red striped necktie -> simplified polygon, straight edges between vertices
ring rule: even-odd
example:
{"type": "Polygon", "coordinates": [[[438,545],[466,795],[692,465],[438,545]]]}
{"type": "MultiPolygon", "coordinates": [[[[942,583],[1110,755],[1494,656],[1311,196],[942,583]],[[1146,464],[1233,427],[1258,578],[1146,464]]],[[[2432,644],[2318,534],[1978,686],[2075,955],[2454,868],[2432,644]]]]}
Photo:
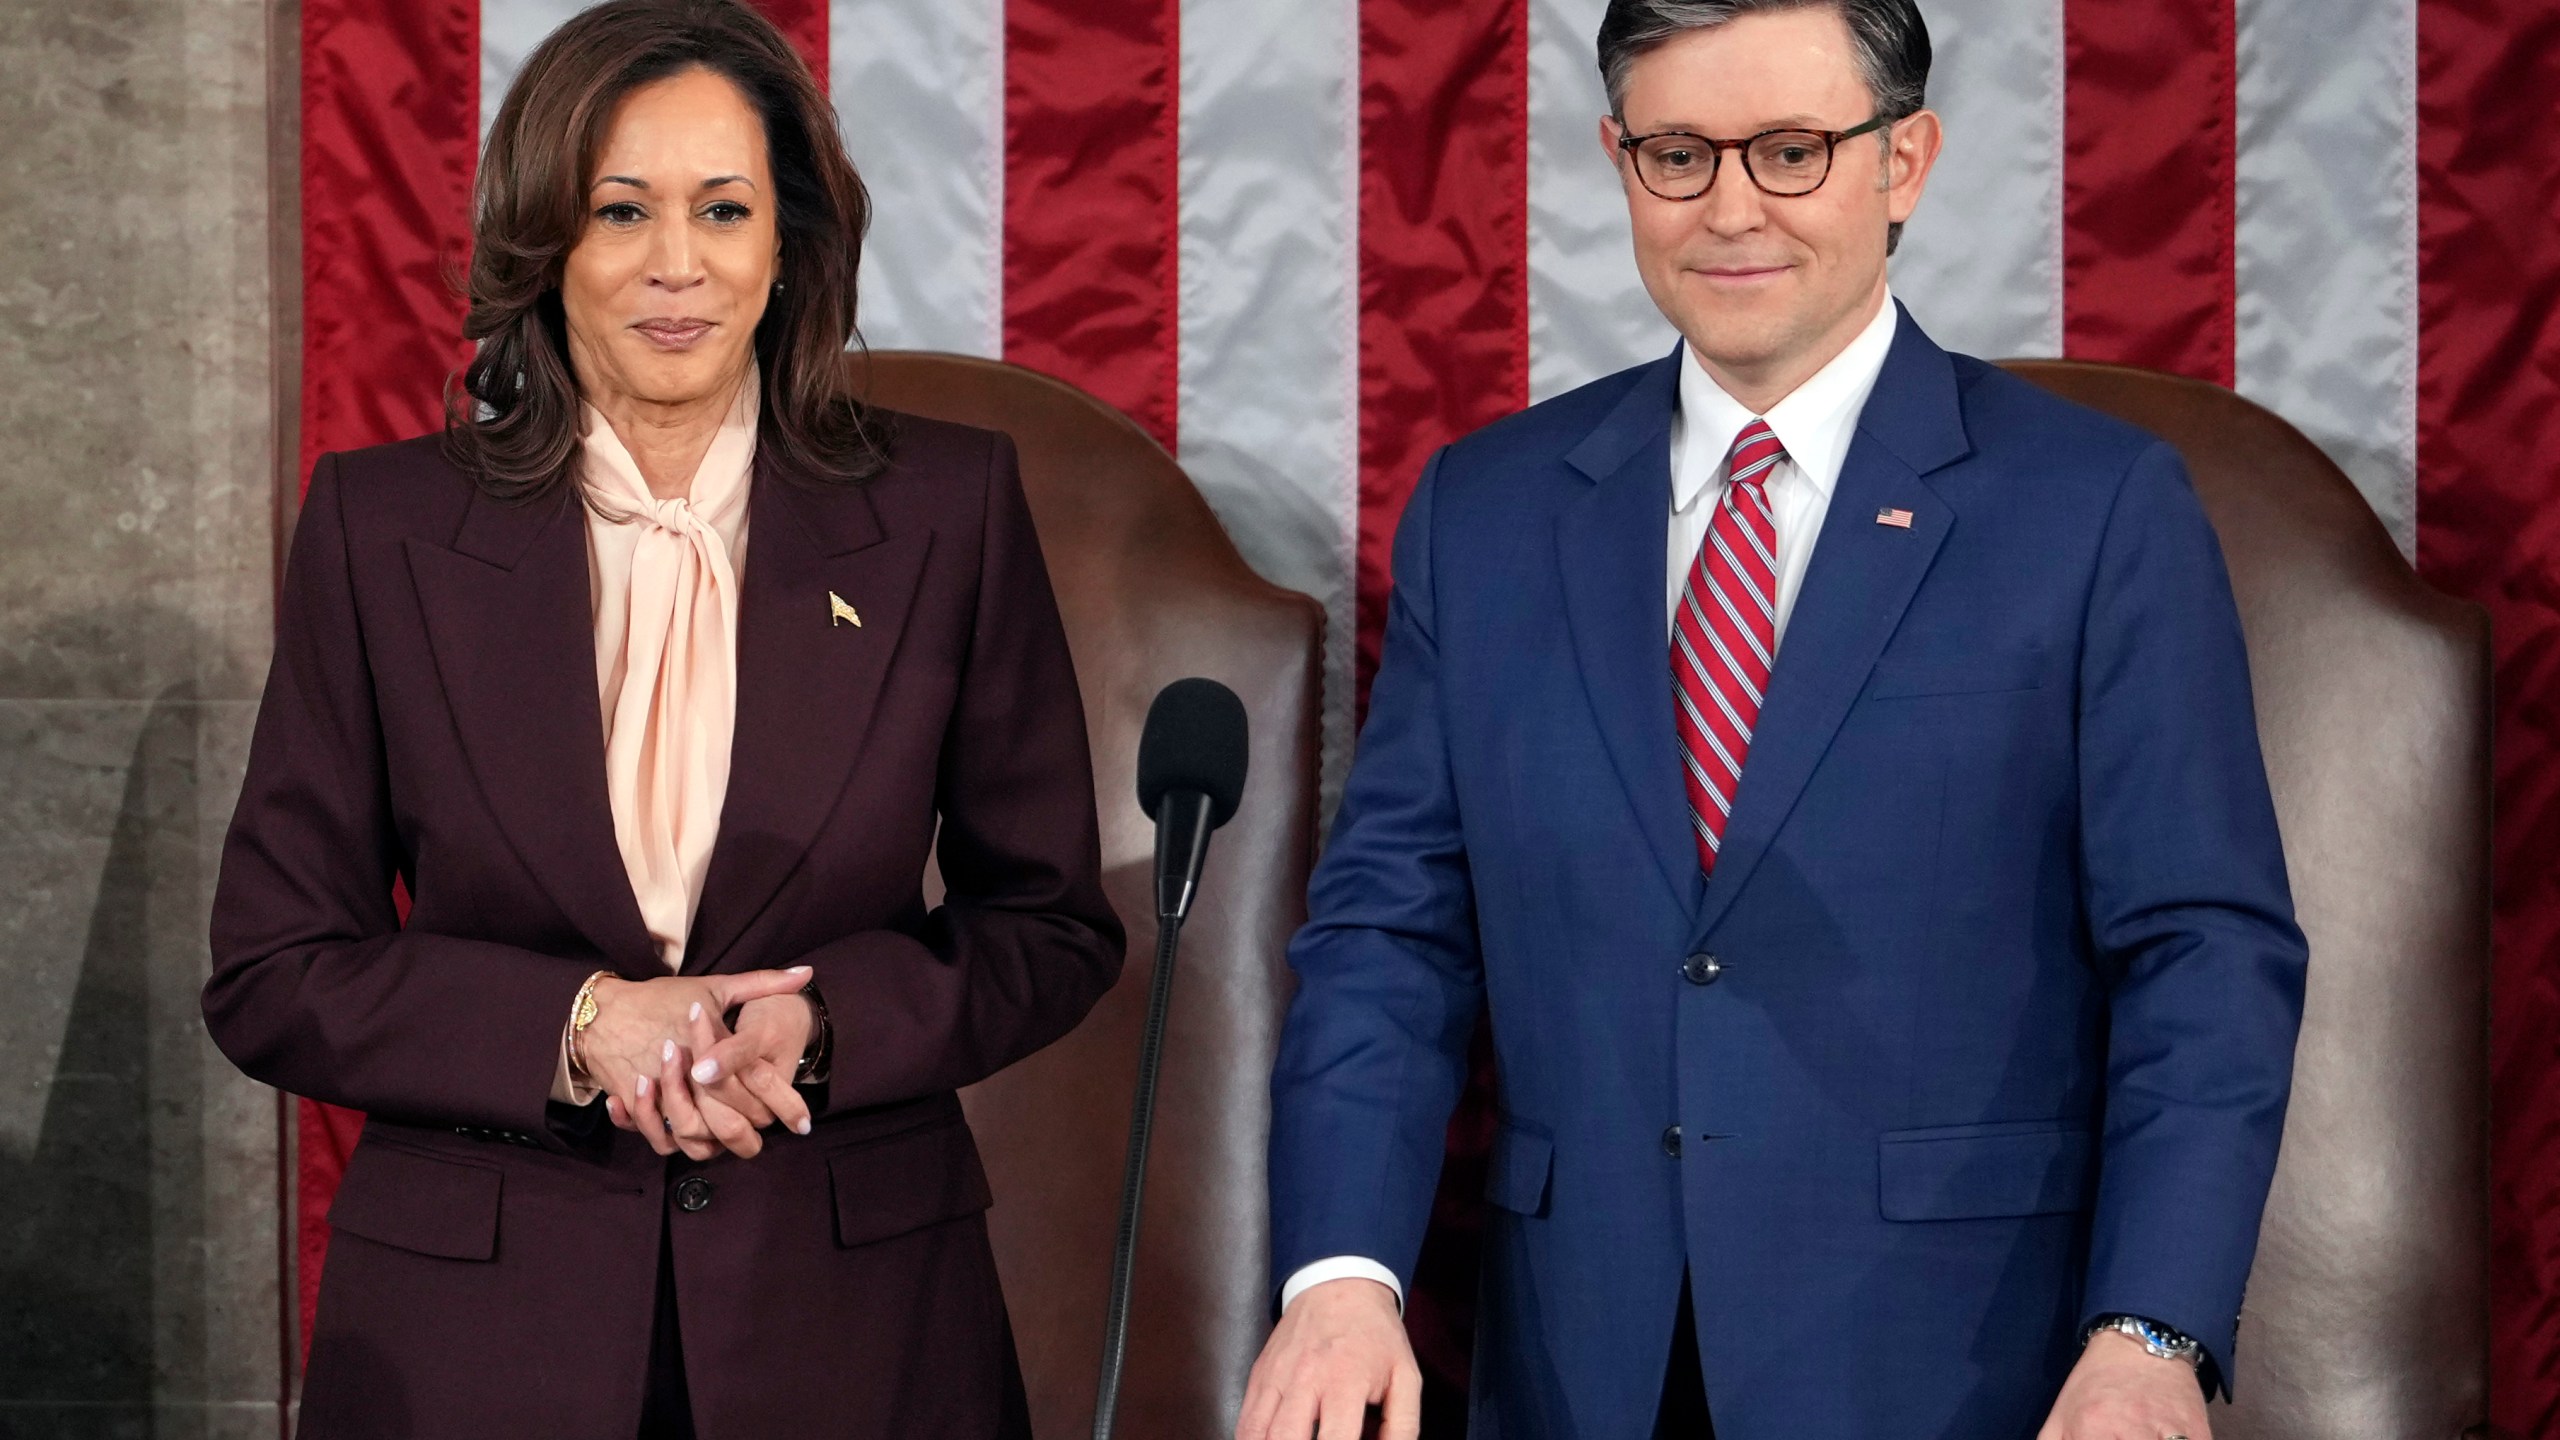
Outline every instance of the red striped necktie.
{"type": "Polygon", "coordinates": [[[1690,573],[1674,618],[1671,660],[1689,811],[1702,872],[1712,875],[1773,667],[1776,644],[1776,526],[1765,486],[1787,452],[1765,421],[1754,418],[1736,439],[1729,458],[1727,486],[1690,573]]]}

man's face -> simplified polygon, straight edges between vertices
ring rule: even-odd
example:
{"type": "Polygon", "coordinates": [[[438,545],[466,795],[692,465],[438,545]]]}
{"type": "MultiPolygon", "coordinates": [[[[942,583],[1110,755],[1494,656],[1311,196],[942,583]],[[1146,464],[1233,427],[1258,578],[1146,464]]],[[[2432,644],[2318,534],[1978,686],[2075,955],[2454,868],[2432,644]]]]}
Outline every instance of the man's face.
{"type": "Polygon", "coordinates": [[[1875,116],[1875,102],[1858,66],[1846,20],[1830,5],[1748,15],[1674,38],[1638,58],[1630,68],[1622,98],[1623,124],[1604,118],[1600,132],[1619,168],[1631,214],[1636,259],[1647,291],[1713,374],[1741,399],[1777,386],[1756,408],[1764,408],[1829,361],[1872,318],[1885,292],[1887,228],[1913,213],[1940,143],[1936,117],[1924,111],[1890,128],[1839,143],[1827,178],[1812,194],[1767,196],[1746,175],[1740,151],[1724,150],[1710,190],[1687,202],[1661,199],[1639,183],[1633,161],[1615,144],[1621,135],[1679,131],[1719,139],[1740,139],[1773,129],[1850,131],[1875,116]]]}

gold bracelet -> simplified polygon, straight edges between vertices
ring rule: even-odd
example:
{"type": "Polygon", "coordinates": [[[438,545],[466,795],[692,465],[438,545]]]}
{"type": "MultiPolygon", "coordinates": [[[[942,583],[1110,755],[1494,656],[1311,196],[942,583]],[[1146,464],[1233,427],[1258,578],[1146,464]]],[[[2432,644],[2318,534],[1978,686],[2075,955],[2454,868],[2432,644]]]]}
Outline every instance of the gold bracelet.
{"type": "Polygon", "coordinates": [[[572,1014],[567,1037],[567,1052],[572,1078],[581,1083],[591,1083],[591,1077],[584,1062],[579,1043],[584,1030],[597,1018],[598,1010],[594,991],[600,981],[613,975],[612,970],[599,970],[588,976],[573,1000],[572,1014]]]}

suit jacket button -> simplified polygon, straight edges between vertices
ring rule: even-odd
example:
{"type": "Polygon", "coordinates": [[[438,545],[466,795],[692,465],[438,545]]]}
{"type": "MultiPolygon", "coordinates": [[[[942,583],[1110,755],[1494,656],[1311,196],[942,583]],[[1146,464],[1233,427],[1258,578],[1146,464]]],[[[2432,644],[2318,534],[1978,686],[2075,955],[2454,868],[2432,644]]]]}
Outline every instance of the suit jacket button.
{"type": "Polygon", "coordinates": [[[1682,1153],[1682,1138],[1680,1126],[1674,1125],[1665,1130],[1662,1134],[1660,1143],[1664,1153],[1670,1158],[1679,1159],[1682,1153]]]}
{"type": "Polygon", "coordinates": [[[1688,956],[1682,966],[1682,974],[1689,983],[1699,986],[1711,985],[1720,977],[1722,968],[1720,960],[1712,954],[1700,953],[1688,956]]]}
{"type": "Polygon", "coordinates": [[[675,1188],[675,1197],[678,1208],[689,1213],[697,1213],[707,1208],[711,1200],[714,1190],[712,1183],[698,1175],[685,1177],[675,1188]]]}

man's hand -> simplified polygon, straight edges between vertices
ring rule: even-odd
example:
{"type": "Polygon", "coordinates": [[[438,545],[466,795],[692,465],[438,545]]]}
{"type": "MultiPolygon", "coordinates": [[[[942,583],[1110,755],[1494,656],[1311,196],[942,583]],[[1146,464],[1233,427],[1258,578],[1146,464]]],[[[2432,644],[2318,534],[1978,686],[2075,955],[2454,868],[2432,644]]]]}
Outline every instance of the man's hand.
{"type": "Polygon", "coordinates": [[[2102,1330],[2091,1341],[2067,1380],[2045,1426],[2038,1433],[2037,1440],[2162,1440],[2182,1436],[2189,1440],[2211,1440],[2202,1390],[2193,1369],[2182,1361],[2157,1357],[2128,1335],[2102,1330]]]}
{"type": "Polygon", "coordinates": [[[1251,1372],[1237,1430],[1239,1440],[1360,1440],[1368,1406],[1381,1405],[1385,1414],[1379,1440],[1418,1440],[1421,1379],[1392,1291],[1374,1281],[1354,1278],[1330,1281],[1305,1290],[1288,1306],[1251,1372]]]}

